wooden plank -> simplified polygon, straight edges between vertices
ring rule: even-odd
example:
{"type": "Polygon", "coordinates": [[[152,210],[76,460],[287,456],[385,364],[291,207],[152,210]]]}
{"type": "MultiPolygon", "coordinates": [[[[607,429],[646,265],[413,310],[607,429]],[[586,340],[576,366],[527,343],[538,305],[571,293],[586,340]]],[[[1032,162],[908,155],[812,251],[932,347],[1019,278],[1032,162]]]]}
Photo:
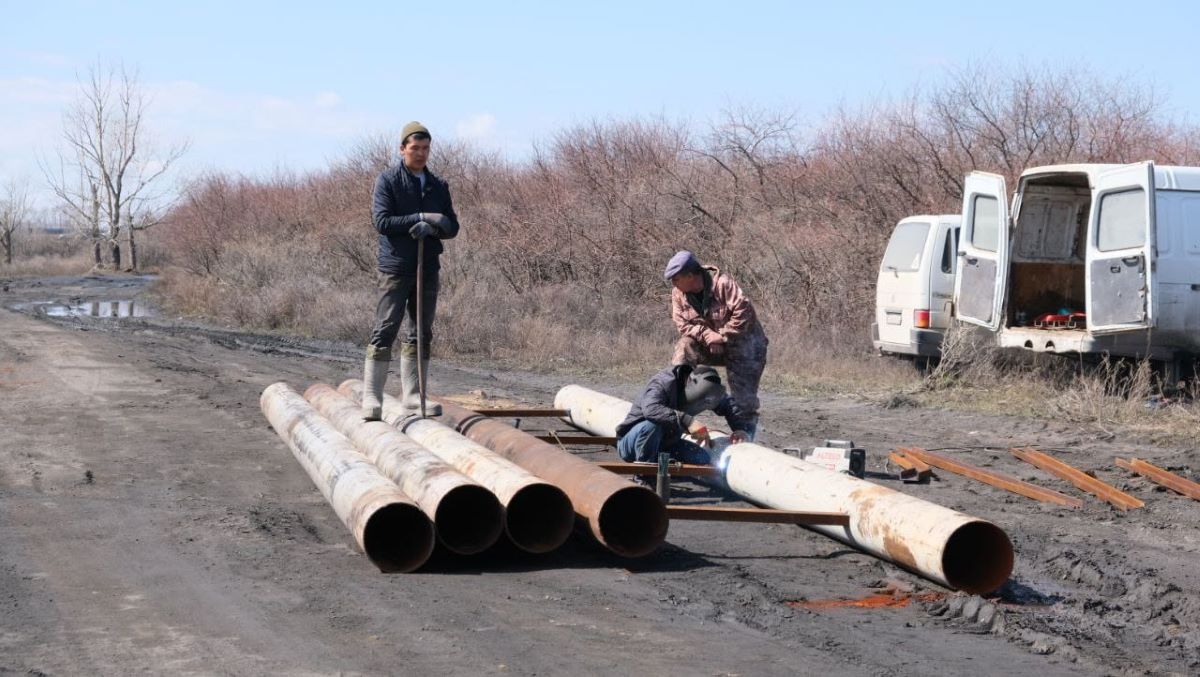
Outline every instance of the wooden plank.
{"type": "Polygon", "coordinates": [[[481,416],[490,417],[526,417],[530,418],[543,417],[557,418],[569,416],[571,411],[563,409],[533,408],[487,408],[485,409],[474,409],[473,411],[481,416]]]}
{"type": "Polygon", "coordinates": [[[1168,488],[1182,495],[1200,501],[1200,484],[1160,468],[1146,461],[1134,458],[1128,461],[1119,458],[1115,458],[1116,465],[1141,475],[1160,485],[1168,488]]]}
{"type": "Polygon", "coordinates": [[[600,445],[615,446],[617,437],[605,436],[581,435],[580,434],[568,433],[560,435],[551,433],[535,435],[538,440],[555,444],[568,445],[600,445]]]}
{"type": "Polygon", "coordinates": [[[931,467],[916,457],[907,456],[898,451],[893,451],[889,453],[889,460],[902,469],[899,475],[902,480],[909,483],[918,483],[928,481],[932,475],[931,467]]]}
{"type": "MultiPolygon", "coordinates": [[[[631,475],[652,476],[657,475],[658,464],[649,464],[618,462],[599,462],[594,465],[611,472],[622,475],[631,475]]],[[[677,477],[721,477],[721,471],[716,467],[704,465],[682,464],[670,464],[669,469],[669,475],[677,477]]]]}
{"type": "Polygon", "coordinates": [[[704,521],[717,521],[763,523],[778,523],[804,525],[821,525],[850,526],[848,513],[796,511],[752,508],[689,506],[667,505],[667,514],[670,519],[704,521]]]}
{"type": "Polygon", "coordinates": [[[1019,449],[1009,449],[1014,456],[1069,482],[1081,490],[1092,494],[1122,510],[1143,507],[1143,502],[1067,464],[1044,453],[1031,448],[1019,449]]]}
{"type": "Polygon", "coordinates": [[[1082,507],[1083,501],[1056,491],[1025,482],[1009,475],[977,467],[931,452],[917,448],[901,448],[900,451],[910,458],[917,458],[934,467],[967,477],[1004,490],[1033,499],[1074,508],[1082,507]]]}

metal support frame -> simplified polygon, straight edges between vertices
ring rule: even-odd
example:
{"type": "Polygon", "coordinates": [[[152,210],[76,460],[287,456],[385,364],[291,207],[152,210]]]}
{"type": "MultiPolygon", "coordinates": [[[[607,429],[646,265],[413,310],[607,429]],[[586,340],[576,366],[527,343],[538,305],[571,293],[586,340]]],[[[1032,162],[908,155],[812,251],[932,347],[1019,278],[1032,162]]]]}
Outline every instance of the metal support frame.
{"type": "Polygon", "coordinates": [[[1122,510],[1144,507],[1144,502],[1109,485],[1053,457],[1031,448],[1017,449],[1009,449],[1013,455],[1072,484],[1079,489],[1096,496],[1122,510]]]}
{"type": "Polygon", "coordinates": [[[889,453],[889,460],[901,469],[899,476],[905,483],[927,483],[932,476],[932,470],[930,466],[916,457],[907,456],[900,449],[889,453]]]}
{"type": "Polygon", "coordinates": [[[981,468],[918,448],[901,448],[900,451],[910,458],[917,458],[931,466],[973,479],[1003,490],[1037,500],[1075,508],[1082,508],[1083,501],[1056,491],[1025,482],[1009,475],[981,468]]]}
{"type": "Polygon", "coordinates": [[[669,454],[665,452],[660,452],[658,456],[658,460],[656,476],[656,492],[665,505],[670,502],[670,469],[671,459],[669,454]]]}
{"type": "Polygon", "coordinates": [[[569,410],[546,408],[477,408],[470,410],[479,415],[486,417],[531,417],[560,418],[569,415],[569,410]]]}
{"type": "MultiPolygon", "coordinates": [[[[642,476],[657,475],[659,466],[652,464],[617,462],[597,462],[596,466],[620,475],[638,475],[642,476]]],[[[720,470],[713,466],[676,463],[671,463],[668,468],[668,474],[677,477],[709,477],[718,478],[722,476],[720,470]]]]}
{"type": "Polygon", "coordinates": [[[1115,463],[1120,467],[1143,476],[1160,485],[1170,489],[1182,495],[1200,501],[1200,484],[1172,473],[1140,459],[1134,458],[1127,460],[1116,458],[1115,463]]]}

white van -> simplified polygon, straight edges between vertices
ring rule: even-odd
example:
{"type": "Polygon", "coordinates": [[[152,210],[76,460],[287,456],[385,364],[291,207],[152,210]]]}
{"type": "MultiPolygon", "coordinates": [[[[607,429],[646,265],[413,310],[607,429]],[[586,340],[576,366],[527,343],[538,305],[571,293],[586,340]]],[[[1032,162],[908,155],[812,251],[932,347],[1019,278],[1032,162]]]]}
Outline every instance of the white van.
{"type": "Polygon", "coordinates": [[[881,262],[877,279],[875,320],[872,324],[872,338],[875,348],[882,354],[922,357],[939,357],[942,337],[951,320],[960,214],[909,216],[896,225],[881,262]]]}
{"type": "Polygon", "coordinates": [[[1079,164],[1036,167],[1022,172],[1010,205],[1003,176],[975,171],[965,178],[962,218],[963,230],[954,298],[956,317],[996,332],[998,345],[1057,353],[1099,353],[1166,360],[1177,364],[1200,351],[1200,168],[1156,166],[1150,161],[1126,165],[1079,164]]]}

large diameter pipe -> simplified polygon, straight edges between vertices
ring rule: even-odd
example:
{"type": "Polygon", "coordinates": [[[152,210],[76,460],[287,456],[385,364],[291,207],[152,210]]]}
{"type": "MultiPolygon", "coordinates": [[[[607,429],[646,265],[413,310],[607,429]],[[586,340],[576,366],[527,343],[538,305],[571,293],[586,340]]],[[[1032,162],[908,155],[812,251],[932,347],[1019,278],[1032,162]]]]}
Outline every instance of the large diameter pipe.
{"type": "MultiPolygon", "coordinates": [[[[719,464],[729,489],[759,505],[786,510],[848,513],[851,522],[848,527],[817,525],[806,527],[897,564],[948,587],[979,594],[995,590],[1009,578],[1013,565],[1013,547],[1006,533],[995,524],[841,473],[835,472],[754,443],[728,444],[728,438],[721,436],[714,441],[714,451],[721,452],[719,464]]],[[[571,410],[570,420],[595,435],[615,435],[616,425],[627,415],[631,403],[578,386],[568,386],[557,393],[555,407],[571,410]]]]}
{"type": "Polygon", "coordinates": [[[438,540],[449,551],[467,556],[487,549],[499,539],[503,530],[503,508],[491,491],[463,475],[437,456],[387,423],[380,421],[363,421],[361,407],[326,384],[315,384],[304,393],[304,397],[342,433],[352,441],[358,450],[409,496],[434,523],[438,540]]]}
{"type": "Polygon", "coordinates": [[[616,428],[624,419],[633,405],[628,401],[577,385],[568,385],[561,388],[556,395],[553,406],[557,409],[569,411],[571,415],[564,417],[566,421],[594,435],[616,437],[616,428]],[[594,432],[598,430],[607,431],[602,433],[594,432]]]}
{"type": "Polygon", "coordinates": [[[577,517],[600,543],[616,554],[627,557],[640,557],[653,552],[665,539],[668,527],[665,505],[653,491],[638,485],[501,422],[484,417],[444,399],[438,399],[443,409],[441,419],[469,438],[493,450],[538,476],[562,488],[572,500],[577,517]]]}
{"type": "MultiPolygon", "coordinates": [[[[405,409],[397,398],[385,394],[383,404],[383,419],[451,466],[493,492],[504,507],[503,529],[516,547],[531,553],[544,553],[559,548],[570,535],[574,521],[574,512],[570,499],[561,489],[537,477],[488,448],[478,444],[439,422],[417,416],[405,409]]],[[[340,391],[348,397],[361,399],[362,381],[349,380],[340,385],[340,391]]]]}
{"type": "Polygon", "coordinates": [[[434,526],[416,504],[353,447],[352,443],[314,410],[301,396],[283,382],[266,387],[261,396],[260,405],[265,416],[346,526],[350,529],[359,547],[383,571],[409,572],[418,568],[427,561],[434,547],[434,526]]]}

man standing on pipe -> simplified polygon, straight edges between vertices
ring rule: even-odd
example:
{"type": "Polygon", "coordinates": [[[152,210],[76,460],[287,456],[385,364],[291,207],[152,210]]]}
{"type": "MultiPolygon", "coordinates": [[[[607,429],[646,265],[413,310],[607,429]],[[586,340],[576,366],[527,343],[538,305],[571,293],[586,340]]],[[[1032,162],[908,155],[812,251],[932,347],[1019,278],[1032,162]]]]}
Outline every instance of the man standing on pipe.
{"type": "Polygon", "coordinates": [[[672,318],[681,336],[676,343],[672,360],[673,365],[706,365],[726,367],[730,393],[744,420],[747,437],[752,440],[757,432],[759,407],[758,388],[766,364],[768,339],[751,303],[731,276],[712,266],[702,266],[691,251],[679,251],[668,262],[663,277],[673,285],[671,306],[672,318]]]}
{"type": "Polygon", "coordinates": [[[708,431],[704,425],[695,420],[695,416],[708,409],[725,417],[731,429],[731,444],[747,440],[746,422],[740,415],[733,401],[726,394],[718,373],[712,367],[679,365],[660,371],[651,378],[646,388],[633,404],[627,417],[616,427],[618,455],[626,462],[656,462],[660,452],[669,453],[674,459],[685,463],[710,464],[711,460],[707,451],[699,445],[681,438],[685,432],[707,443],[708,431]]]}
{"type": "MultiPolygon", "coordinates": [[[[414,121],[403,127],[400,144],[402,162],[380,173],[374,188],[372,205],[373,221],[378,234],[378,263],[381,293],[376,312],[376,324],[368,345],[364,368],[363,417],[367,420],[380,420],[382,411],[382,398],[394,343],[405,319],[406,330],[400,353],[402,403],[407,410],[418,414],[422,405],[418,385],[426,380],[438,290],[439,256],[444,249],[441,240],[454,238],[460,231],[448,184],[426,168],[432,138],[426,127],[414,121]],[[417,274],[422,268],[423,272],[421,308],[422,317],[417,317],[417,274]],[[418,360],[417,340],[421,342],[422,359],[418,360]],[[418,255],[423,248],[424,259],[419,266],[418,255]]],[[[426,408],[429,415],[440,415],[440,406],[431,402],[426,408]]]]}

